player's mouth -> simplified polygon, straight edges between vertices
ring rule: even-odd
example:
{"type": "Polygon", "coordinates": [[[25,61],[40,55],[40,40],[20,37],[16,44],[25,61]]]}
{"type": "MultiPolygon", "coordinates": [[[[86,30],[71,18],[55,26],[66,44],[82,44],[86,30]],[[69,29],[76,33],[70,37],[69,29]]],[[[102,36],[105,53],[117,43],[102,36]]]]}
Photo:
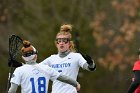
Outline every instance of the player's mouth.
{"type": "Polygon", "coordinates": [[[65,46],[60,46],[61,49],[65,48],[63,47],[65,46]]]}

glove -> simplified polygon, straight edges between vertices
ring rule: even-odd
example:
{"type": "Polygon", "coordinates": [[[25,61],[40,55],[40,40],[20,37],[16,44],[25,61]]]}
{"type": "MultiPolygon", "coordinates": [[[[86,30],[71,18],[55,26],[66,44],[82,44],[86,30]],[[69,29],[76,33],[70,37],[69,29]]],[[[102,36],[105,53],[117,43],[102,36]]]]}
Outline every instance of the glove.
{"type": "Polygon", "coordinates": [[[19,62],[14,59],[9,58],[8,61],[8,66],[11,67],[18,67],[22,66],[22,63],[19,62]]]}
{"type": "Polygon", "coordinates": [[[93,60],[92,59],[89,55],[85,54],[82,54],[83,58],[86,60],[89,65],[92,65],[93,64],[93,60]]]}

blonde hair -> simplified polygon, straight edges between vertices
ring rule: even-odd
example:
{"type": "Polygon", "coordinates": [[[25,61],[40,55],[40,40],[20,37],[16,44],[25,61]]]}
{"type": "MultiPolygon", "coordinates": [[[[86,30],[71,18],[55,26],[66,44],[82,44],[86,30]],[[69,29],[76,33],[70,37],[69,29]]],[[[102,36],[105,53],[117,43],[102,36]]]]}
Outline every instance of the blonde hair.
{"type": "MultiPolygon", "coordinates": [[[[70,24],[64,24],[60,27],[60,31],[57,33],[56,37],[57,39],[57,36],[62,35],[67,35],[70,40],[70,51],[75,52],[76,52],[75,45],[73,41],[71,40],[72,38],[72,34],[71,33],[72,29],[72,25],[70,24]]],[[[55,43],[56,43],[56,42],[55,41],[55,43]]]]}

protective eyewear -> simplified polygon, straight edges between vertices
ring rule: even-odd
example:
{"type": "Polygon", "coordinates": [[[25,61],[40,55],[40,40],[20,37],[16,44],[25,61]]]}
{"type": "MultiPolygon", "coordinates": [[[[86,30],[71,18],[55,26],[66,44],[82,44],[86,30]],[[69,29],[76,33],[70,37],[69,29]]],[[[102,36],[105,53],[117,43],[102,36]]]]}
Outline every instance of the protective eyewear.
{"type": "Polygon", "coordinates": [[[25,57],[29,57],[29,56],[39,53],[36,51],[32,51],[28,52],[21,54],[25,57]]]}
{"type": "Polygon", "coordinates": [[[68,38],[57,38],[56,41],[58,45],[59,43],[64,42],[65,44],[69,42],[71,40],[68,38]]]}

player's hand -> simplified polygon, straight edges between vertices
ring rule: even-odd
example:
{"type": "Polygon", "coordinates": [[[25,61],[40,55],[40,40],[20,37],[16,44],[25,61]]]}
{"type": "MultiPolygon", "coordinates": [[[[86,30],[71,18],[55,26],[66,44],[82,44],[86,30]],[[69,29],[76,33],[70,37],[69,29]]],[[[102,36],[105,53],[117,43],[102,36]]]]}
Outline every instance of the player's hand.
{"type": "Polygon", "coordinates": [[[9,58],[8,61],[8,66],[11,67],[12,66],[13,67],[17,67],[22,66],[22,63],[19,62],[14,59],[9,58]]]}
{"type": "Polygon", "coordinates": [[[76,89],[78,91],[80,91],[81,86],[80,85],[78,82],[76,89]]]}
{"type": "Polygon", "coordinates": [[[93,64],[93,60],[92,59],[89,55],[85,54],[82,54],[83,58],[86,60],[89,65],[92,65],[93,64]]]}

